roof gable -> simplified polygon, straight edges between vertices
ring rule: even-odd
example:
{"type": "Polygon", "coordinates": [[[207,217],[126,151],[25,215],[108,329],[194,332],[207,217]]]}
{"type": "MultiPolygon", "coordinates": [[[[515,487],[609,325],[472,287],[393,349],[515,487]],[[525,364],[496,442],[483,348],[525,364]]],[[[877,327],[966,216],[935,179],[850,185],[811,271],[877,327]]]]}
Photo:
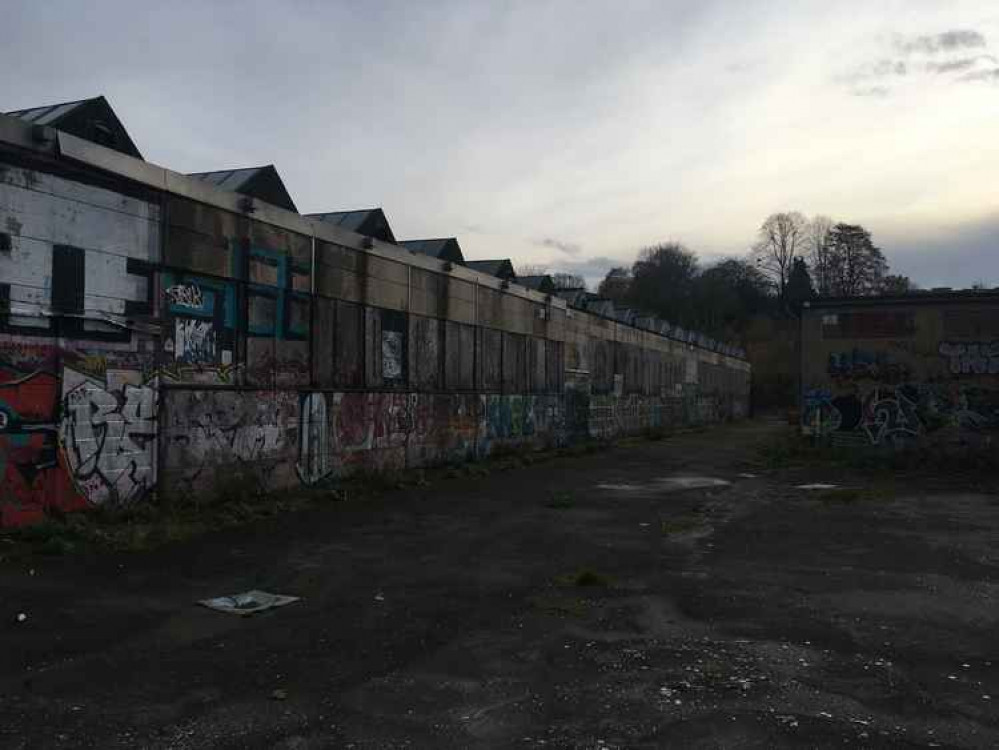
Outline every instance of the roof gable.
{"type": "Polygon", "coordinates": [[[466,266],[470,269],[491,275],[502,279],[514,281],[517,279],[515,271],[511,261],[508,259],[491,259],[487,260],[478,260],[466,261],[466,266]]]}
{"type": "Polygon", "coordinates": [[[517,276],[517,283],[521,285],[544,294],[554,294],[556,290],[554,282],[550,274],[541,275],[517,276]]]}
{"type": "Polygon", "coordinates": [[[214,185],[222,189],[253,197],[265,202],[297,213],[297,209],[279,174],[273,165],[262,166],[205,172],[191,173],[187,175],[214,185]]]}
{"type": "Polygon", "coordinates": [[[399,241],[399,245],[411,251],[429,256],[444,261],[461,264],[465,263],[462,251],[456,237],[444,238],[399,241]]]}
{"type": "Polygon", "coordinates": [[[346,230],[386,242],[397,243],[394,234],[382,209],[377,208],[345,211],[338,211],[308,214],[307,217],[339,226],[346,230]]]}
{"type": "Polygon", "coordinates": [[[137,147],[105,97],[99,96],[94,98],[11,111],[6,114],[31,124],[52,127],[59,130],[139,159],[143,158],[137,147]]]}

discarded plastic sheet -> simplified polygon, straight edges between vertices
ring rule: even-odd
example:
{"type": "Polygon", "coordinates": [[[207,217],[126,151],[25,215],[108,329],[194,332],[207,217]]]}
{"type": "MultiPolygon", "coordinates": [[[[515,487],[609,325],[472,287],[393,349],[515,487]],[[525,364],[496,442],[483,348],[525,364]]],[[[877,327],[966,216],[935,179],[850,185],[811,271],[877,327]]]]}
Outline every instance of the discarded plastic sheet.
{"type": "Polygon", "coordinates": [[[810,490],[821,490],[836,489],[840,485],[823,483],[812,483],[810,484],[804,484],[795,486],[797,489],[810,490]]]}
{"type": "Polygon", "coordinates": [[[273,608],[281,607],[299,600],[299,597],[276,594],[258,590],[252,590],[230,596],[218,597],[199,601],[198,604],[217,611],[243,616],[250,615],[273,608]]]}

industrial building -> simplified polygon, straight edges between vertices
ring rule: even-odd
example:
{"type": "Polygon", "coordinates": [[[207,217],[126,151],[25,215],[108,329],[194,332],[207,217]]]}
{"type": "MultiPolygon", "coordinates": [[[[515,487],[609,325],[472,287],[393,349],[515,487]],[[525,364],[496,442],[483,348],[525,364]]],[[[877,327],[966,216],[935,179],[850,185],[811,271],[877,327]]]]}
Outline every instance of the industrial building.
{"type": "Polygon", "coordinates": [[[502,446],[528,448],[741,417],[748,412],[750,369],[742,351],[631,311],[615,311],[612,303],[578,291],[559,296],[542,279],[519,285],[508,261],[467,262],[456,239],[398,241],[380,208],[301,215],[273,165],[184,175],[146,162],[104,97],[0,114],[0,515],[4,527],[38,521],[50,513],[199,492],[208,499],[232,482],[268,490],[331,481],[359,468],[377,470],[476,459],[502,446]]]}

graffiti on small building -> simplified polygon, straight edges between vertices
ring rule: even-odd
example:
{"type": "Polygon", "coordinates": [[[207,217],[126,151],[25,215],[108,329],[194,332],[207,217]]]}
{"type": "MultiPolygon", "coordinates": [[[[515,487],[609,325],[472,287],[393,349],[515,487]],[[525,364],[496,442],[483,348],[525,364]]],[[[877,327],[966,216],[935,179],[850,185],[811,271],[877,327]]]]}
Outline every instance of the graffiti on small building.
{"type": "Polygon", "coordinates": [[[823,309],[821,301],[806,312],[803,322],[803,357],[802,428],[805,434],[827,438],[838,444],[898,449],[921,445],[934,445],[950,449],[989,448],[999,429],[999,341],[949,338],[937,341],[940,331],[973,335],[980,332],[999,311],[999,298],[957,294],[924,301],[917,298],[910,304],[887,302],[884,310],[869,310],[877,301],[862,301],[863,313],[851,311],[847,301],[823,309]],[[848,349],[842,347],[848,331],[855,335],[856,345],[848,349]],[[876,336],[870,336],[870,321],[877,321],[876,336]],[[908,338],[887,337],[891,333],[906,332],[908,338]],[[972,310],[965,309],[971,300],[977,305],[972,310]]]}

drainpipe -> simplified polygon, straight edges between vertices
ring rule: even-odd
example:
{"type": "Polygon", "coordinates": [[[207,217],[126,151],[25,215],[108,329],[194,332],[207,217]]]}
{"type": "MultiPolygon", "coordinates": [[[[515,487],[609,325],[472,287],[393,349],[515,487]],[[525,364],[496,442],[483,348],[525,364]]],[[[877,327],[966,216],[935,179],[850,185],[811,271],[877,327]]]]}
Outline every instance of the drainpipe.
{"type": "Polygon", "coordinates": [[[311,241],[310,282],[310,306],[309,349],[309,382],[311,387],[315,388],[316,384],[315,347],[316,311],[317,270],[316,263],[316,246],[315,227],[313,226],[311,241]]]}

